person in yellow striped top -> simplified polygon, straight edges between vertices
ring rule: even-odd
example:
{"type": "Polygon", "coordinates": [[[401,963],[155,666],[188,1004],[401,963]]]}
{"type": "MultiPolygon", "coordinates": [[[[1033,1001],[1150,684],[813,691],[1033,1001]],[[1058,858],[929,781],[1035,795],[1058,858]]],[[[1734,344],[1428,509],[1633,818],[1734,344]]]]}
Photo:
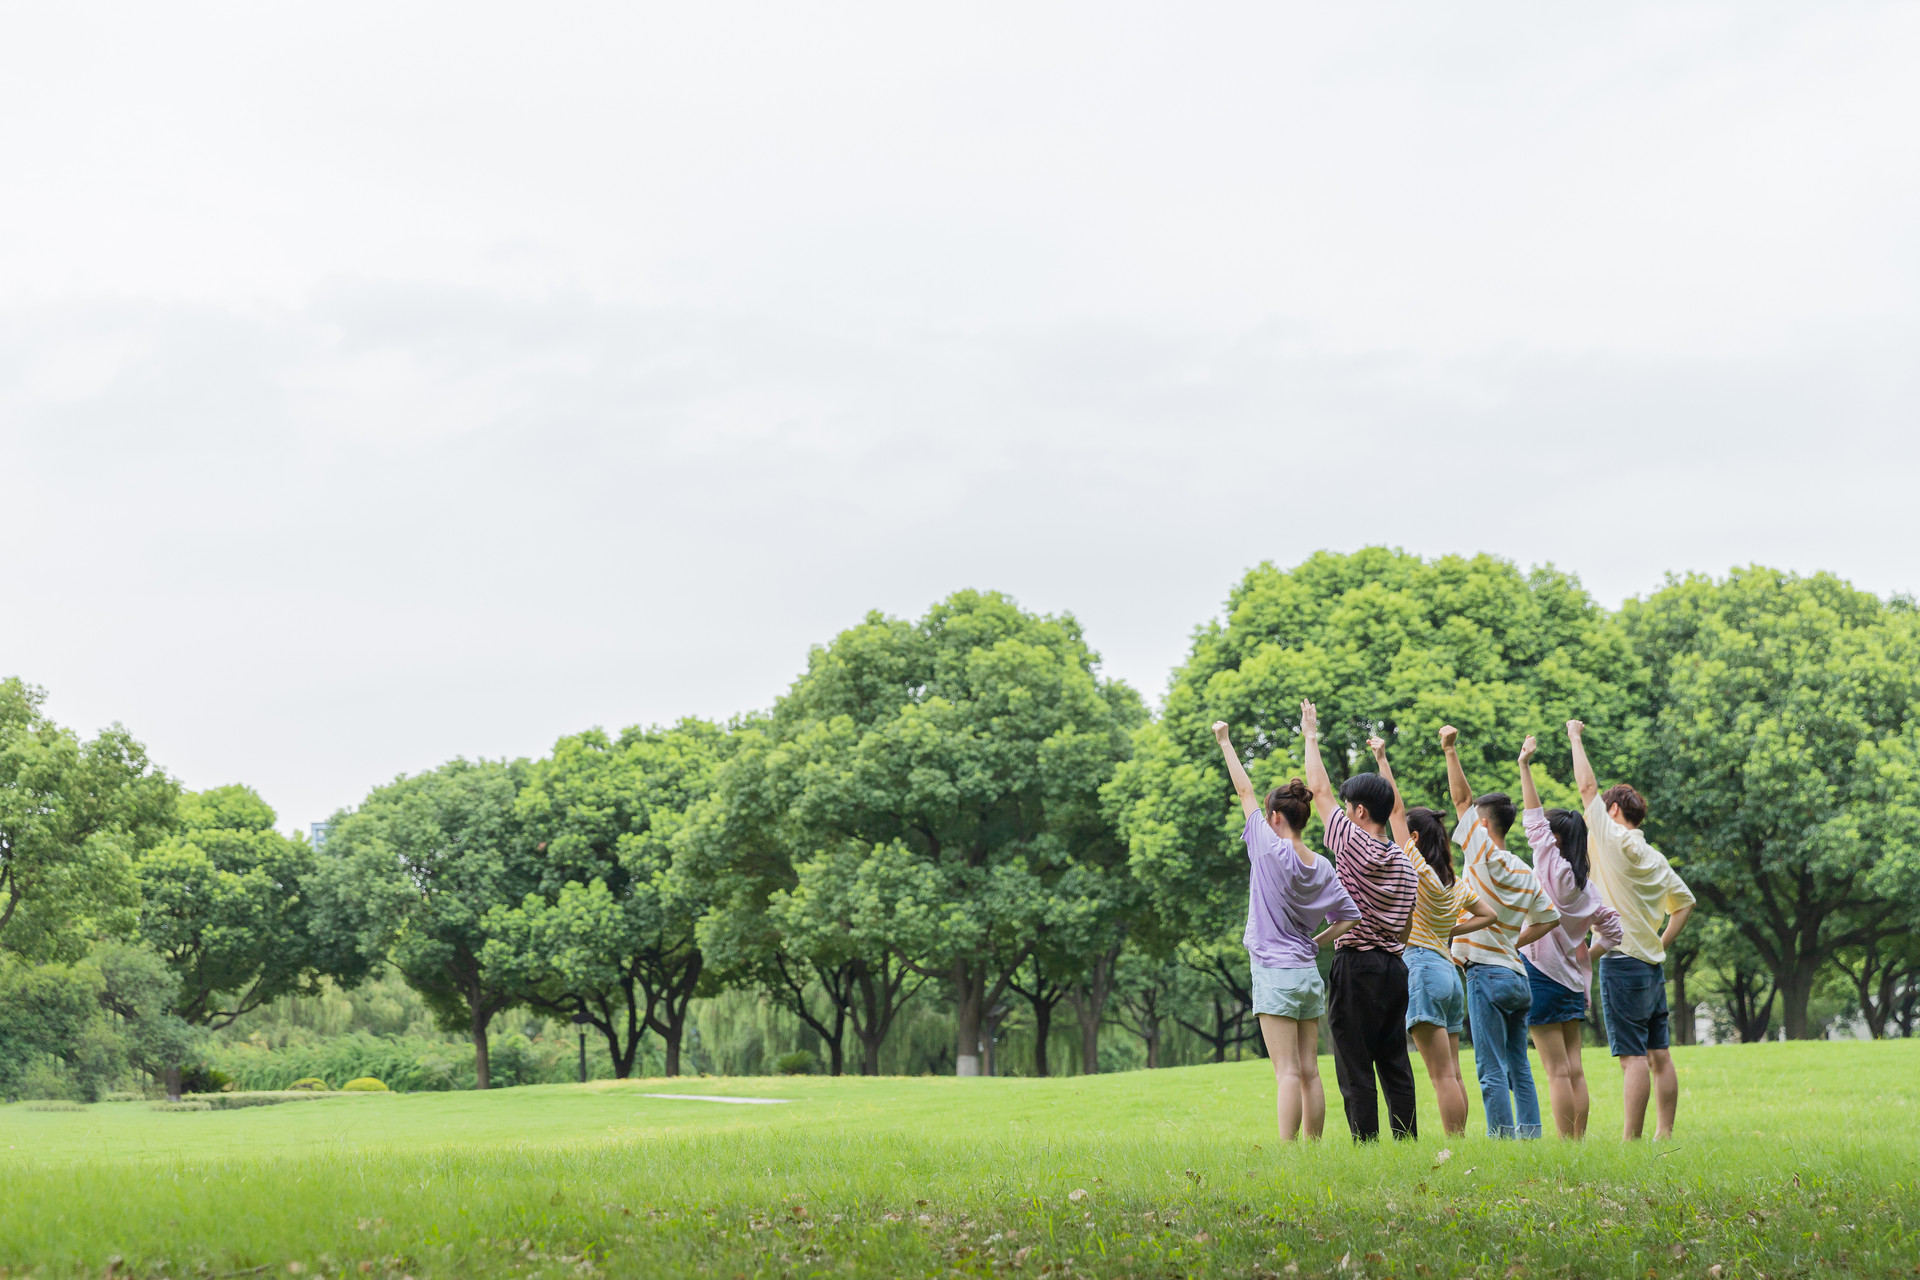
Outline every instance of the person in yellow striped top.
{"type": "Polygon", "coordinates": [[[1466,852],[1465,878],[1497,918],[1473,937],[1455,939],[1452,954],[1464,965],[1470,1024],[1489,1137],[1535,1139],[1541,1136],[1539,1103],[1528,1055],[1527,1015],[1533,998],[1518,951],[1557,928],[1560,915],[1529,866],[1505,848],[1505,839],[1518,813],[1510,796],[1495,792],[1474,796],[1456,750],[1457,731],[1448,725],[1439,732],[1448,770],[1449,791],[1460,820],[1452,837],[1466,852]]]}
{"type": "MultiPolygon", "coordinates": [[[[1464,1135],[1469,1104],[1459,1068],[1459,1045],[1465,1017],[1465,992],[1460,972],[1448,949],[1455,937],[1481,929],[1496,919],[1474,895],[1470,885],[1455,876],[1448,832],[1441,815],[1425,807],[1406,808],[1396,785],[1396,805],[1389,824],[1402,850],[1417,873],[1416,900],[1404,957],[1409,973],[1409,997],[1406,1024],[1427,1069],[1445,1132],[1451,1136],[1464,1135]]],[[[1369,741],[1379,774],[1391,783],[1393,779],[1383,740],[1375,738],[1369,741]]]]}

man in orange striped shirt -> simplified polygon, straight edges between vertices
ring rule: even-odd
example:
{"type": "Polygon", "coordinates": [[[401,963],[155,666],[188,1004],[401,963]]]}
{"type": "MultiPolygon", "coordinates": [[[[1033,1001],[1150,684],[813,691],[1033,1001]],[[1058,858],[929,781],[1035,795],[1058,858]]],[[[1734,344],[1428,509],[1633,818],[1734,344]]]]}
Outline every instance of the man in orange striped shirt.
{"type": "Polygon", "coordinates": [[[1517,950],[1556,929],[1560,915],[1528,865],[1504,847],[1517,810],[1507,794],[1494,792],[1474,797],[1456,749],[1457,730],[1448,725],[1439,732],[1447,763],[1450,795],[1460,819],[1453,840],[1466,851],[1465,878],[1485,908],[1494,912],[1495,921],[1476,933],[1454,938],[1452,955],[1465,966],[1469,1022],[1489,1137],[1536,1138],[1542,1136],[1539,1106],[1528,1054],[1527,1014],[1531,1006],[1531,991],[1517,950]]]}

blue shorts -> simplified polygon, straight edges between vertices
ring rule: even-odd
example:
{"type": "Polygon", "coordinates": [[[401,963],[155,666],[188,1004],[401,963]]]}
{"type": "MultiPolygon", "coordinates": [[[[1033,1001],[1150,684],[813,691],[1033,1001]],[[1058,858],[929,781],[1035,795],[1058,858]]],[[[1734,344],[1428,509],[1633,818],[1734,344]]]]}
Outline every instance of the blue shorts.
{"type": "Polygon", "coordinates": [[[1523,954],[1522,961],[1532,994],[1532,1002],[1527,1021],[1529,1027],[1585,1020],[1586,998],[1584,993],[1567,987],[1546,976],[1523,954]]]}
{"type": "Polygon", "coordinates": [[[1326,985],[1316,967],[1288,968],[1269,968],[1251,962],[1253,1012],[1305,1021],[1320,1018],[1326,1011],[1326,985]]]}
{"type": "Polygon", "coordinates": [[[1643,1057],[1652,1049],[1666,1050],[1669,1046],[1669,1010],[1662,966],[1649,964],[1630,956],[1614,953],[1603,956],[1599,968],[1605,1024],[1611,1054],[1616,1057],[1643,1057]]]}
{"type": "Polygon", "coordinates": [[[1448,957],[1427,947],[1408,946],[1404,954],[1408,975],[1408,1000],[1406,1023],[1409,1030],[1417,1023],[1425,1023],[1439,1027],[1454,1035],[1461,1034],[1465,1018],[1465,993],[1458,966],[1448,957]]]}

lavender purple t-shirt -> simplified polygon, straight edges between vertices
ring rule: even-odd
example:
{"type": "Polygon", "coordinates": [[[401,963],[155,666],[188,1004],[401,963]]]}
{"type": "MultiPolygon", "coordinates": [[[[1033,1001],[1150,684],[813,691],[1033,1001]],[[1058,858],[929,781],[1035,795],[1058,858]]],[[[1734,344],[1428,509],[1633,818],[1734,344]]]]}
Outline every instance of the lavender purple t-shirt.
{"type": "Polygon", "coordinates": [[[1359,919],[1359,911],[1337,878],[1330,858],[1316,856],[1311,867],[1304,865],[1291,842],[1276,836],[1262,812],[1250,814],[1243,832],[1250,863],[1248,920],[1243,940],[1253,963],[1264,968],[1313,968],[1318,948],[1312,937],[1323,919],[1330,922],[1359,919]]]}

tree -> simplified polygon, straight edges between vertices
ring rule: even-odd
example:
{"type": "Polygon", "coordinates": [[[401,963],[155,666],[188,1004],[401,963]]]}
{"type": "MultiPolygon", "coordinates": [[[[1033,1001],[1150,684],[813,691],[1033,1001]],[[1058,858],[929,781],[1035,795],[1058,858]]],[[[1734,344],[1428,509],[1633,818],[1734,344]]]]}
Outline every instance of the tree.
{"type": "Polygon", "coordinates": [[[166,1079],[177,1096],[177,1072],[179,1064],[190,1060],[203,1033],[174,1012],[180,993],[181,979],[162,957],[147,947],[109,941],[96,948],[87,962],[100,976],[97,999],[116,1025],[121,1053],[128,1065],[156,1079],[166,1079]]]}
{"type": "Polygon", "coordinates": [[[1903,1004],[1910,1008],[1914,999],[1914,989],[1920,981],[1920,937],[1909,929],[1895,936],[1875,939],[1860,946],[1846,949],[1836,959],[1836,965],[1852,986],[1861,1014],[1871,1036],[1876,1039],[1885,1037],[1890,1018],[1899,1026],[1898,1016],[1903,1004]]]}
{"type": "Polygon", "coordinates": [[[29,957],[77,959],[95,932],[125,930],[138,896],[131,860],[169,833],[178,786],[149,763],[143,747],[116,723],[89,742],[54,724],[41,713],[45,691],[12,678],[0,680],[0,947],[29,957]]]}
{"type": "MultiPolygon", "coordinates": [[[[1371,768],[1368,737],[1406,735],[1425,748],[1447,722],[1481,755],[1468,768],[1490,788],[1514,773],[1513,754],[1527,733],[1542,733],[1576,714],[1604,718],[1619,741],[1638,742],[1640,706],[1628,696],[1641,678],[1626,639],[1572,577],[1546,566],[1527,573],[1491,556],[1431,560],[1377,547],[1346,555],[1320,552],[1288,572],[1265,563],[1247,574],[1227,601],[1226,620],[1200,627],[1186,663],[1175,672],[1161,717],[1136,732],[1133,755],[1103,792],[1108,814],[1129,846],[1131,865],[1169,929],[1186,936],[1208,936],[1244,908],[1248,869],[1238,836],[1244,823],[1209,727],[1217,719],[1232,724],[1234,741],[1250,745],[1249,774],[1262,791],[1302,771],[1296,727],[1302,698],[1317,700],[1330,778],[1336,787],[1354,770],[1371,768]]],[[[1444,760],[1436,750],[1400,753],[1399,782],[1409,801],[1447,810],[1444,760]]]]}
{"type": "Polygon", "coordinates": [[[1052,895],[1069,867],[1113,861],[1120,853],[1099,811],[1098,790],[1128,751],[1129,732],[1145,715],[1133,690],[1095,675],[1095,659],[1073,618],[1032,615],[997,593],[962,591],[913,624],[875,614],[811,654],[808,670],[776,705],[768,731],[781,756],[759,801],[767,814],[783,814],[781,835],[796,874],[787,900],[831,901],[870,968],[882,950],[900,967],[947,982],[957,1013],[956,1072],[972,1076],[980,1072],[983,1023],[1032,953],[1053,908],[1052,895]]]}
{"type": "Polygon", "coordinates": [[[526,998],[514,975],[487,958],[485,921],[491,908],[517,903],[536,885],[539,872],[514,805],[529,772],[526,762],[455,760],[433,771],[404,778],[374,790],[356,810],[335,815],[320,867],[320,887],[327,910],[315,910],[329,936],[352,937],[362,957],[387,959],[428,1004],[445,1030],[466,1030],[474,1044],[476,1089],[491,1086],[488,1027],[492,1018],[526,998]]]}
{"type": "MultiPolygon", "coordinates": [[[[275,812],[250,788],[234,785],[182,796],[178,806],[180,833],[139,855],[133,866],[140,890],[139,937],[165,960],[180,980],[173,1011],[188,1025],[219,1029],[265,1002],[290,993],[313,993],[324,970],[309,925],[314,856],[306,840],[274,831],[275,812]]],[[[350,950],[327,976],[349,985],[366,972],[366,960],[350,950]]],[[[179,1062],[167,1069],[169,1096],[179,1096],[179,1062]]]]}
{"type": "Polygon", "coordinates": [[[765,717],[741,717],[730,729],[733,750],[717,769],[711,793],[692,809],[677,839],[678,873],[705,883],[710,905],[696,926],[697,942],[715,982],[760,987],[817,1033],[828,1048],[830,1073],[838,1076],[846,1070],[846,1033],[851,1028],[860,1044],[861,1073],[878,1074],[880,1046],[901,1007],[918,991],[921,980],[898,964],[872,930],[868,913],[843,891],[852,885],[854,859],[804,856],[804,839],[768,799],[792,781],[785,776],[794,755],[776,740],[765,717]],[[826,1010],[817,1009],[814,992],[826,1001],[826,1010]]]}
{"type": "MultiPolygon", "coordinates": [[[[1824,574],[1804,578],[1754,566],[1717,581],[1698,576],[1675,580],[1648,599],[1626,604],[1624,625],[1648,674],[1649,730],[1641,744],[1614,756],[1649,800],[1648,838],[1666,852],[1697,895],[1736,930],[1780,996],[1783,1026],[1790,1039],[1810,1036],[1808,1005],[1818,976],[1845,949],[1866,947],[1907,928],[1920,875],[1920,617],[1906,600],[1886,602],[1824,574]]],[[[1750,1022],[1766,1016],[1757,975],[1746,971],[1739,984],[1750,1022]]]]}
{"type": "Polygon", "coordinates": [[[675,871],[676,838],[691,808],[707,797],[716,767],[729,747],[726,733],[715,724],[688,718],[668,729],[628,728],[616,741],[598,729],[559,740],[551,756],[534,764],[516,813],[536,845],[538,884],[517,904],[497,906],[488,915],[488,961],[516,974],[537,1006],[582,1017],[605,1038],[616,1076],[630,1077],[641,1039],[648,1029],[662,1037],[667,1074],[679,1074],[682,1038],[690,1002],[702,989],[704,961],[695,930],[709,903],[709,889],[700,877],[675,871]]]}

